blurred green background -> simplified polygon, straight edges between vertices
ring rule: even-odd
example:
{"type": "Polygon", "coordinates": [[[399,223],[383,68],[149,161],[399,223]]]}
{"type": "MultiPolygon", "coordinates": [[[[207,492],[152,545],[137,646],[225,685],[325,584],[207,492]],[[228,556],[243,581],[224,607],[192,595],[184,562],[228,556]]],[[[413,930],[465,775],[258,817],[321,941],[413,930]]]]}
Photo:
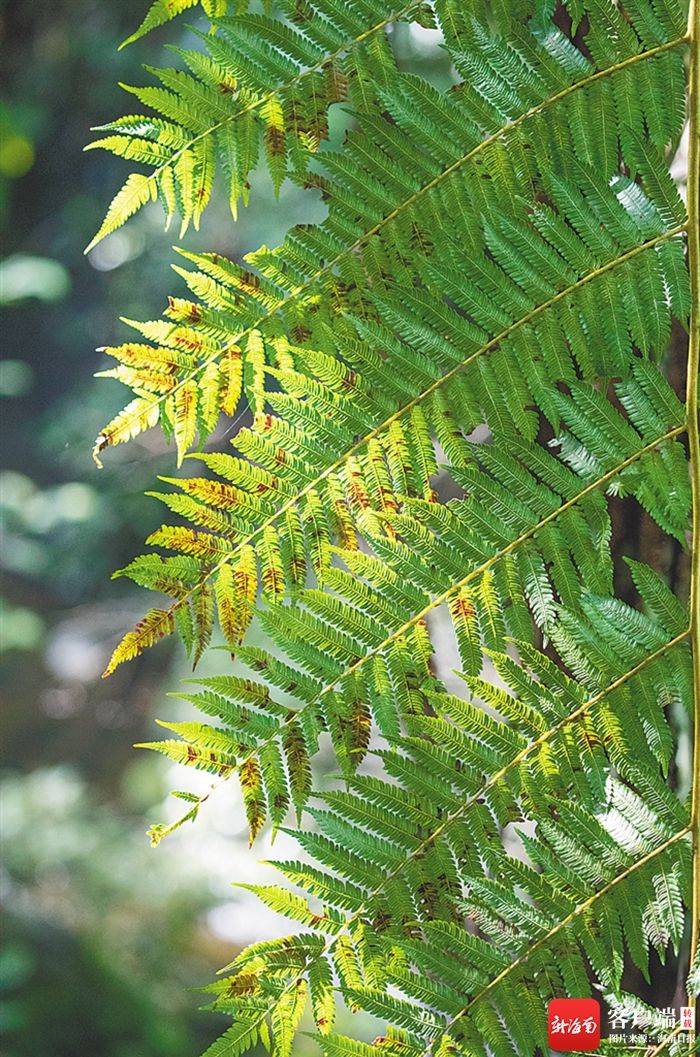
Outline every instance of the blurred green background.
{"type": "MultiPolygon", "coordinates": [[[[164,234],[159,207],[149,207],[85,258],[82,252],[129,167],[104,152],[81,153],[93,127],[134,108],[116,82],[149,83],[140,63],[171,64],[163,43],[194,43],[184,17],[118,54],[117,45],[141,21],[148,0],[16,0],[1,13],[5,78],[0,105],[0,188],[3,258],[0,268],[3,350],[0,379],[4,444],[0,488],[4,538],[2,549],[2,861],[0,891],[6,920],[0,953],[0,1055],[12,1057],[197,1057],[227,1024],[198,1010],[203,997],[188,990],[206,984],[242,945],[289,929],[231,881],[274,881],[260,861],[270,851],[266,841],[249,853],[240,797],[232,787],[222,790],[197,820],[152,851],[144,834],[149,822],[175,819],[179,808],[166,794],[173,786],[201,790],[208,784],[131,745],[158,736],[153,715],[175,718],[179,704],[164,697],[187,672],[178,645],[166,642],[103,683],[99,676],[113,646],[151,601],[126,580],[110,581],[111,572],[142,551],[144,537],[162,521],[160,505],[142,495],[160,473],[172,473],[174,460],[155,431],[108,455],[100,472],[89,455],[95,435],[127,399],[119,383],[92,378],[107,362],[93,350],[133,336],[118,317],[158,318],[168,293],[184,294],[184,283],[169,270],[176,233],[164,234]]],[[[323,216],[319,200],[288,183],[275,203],[268,177],[257,173],[250,207],[234,227],[223,201],[205,213],[201,233],[188,235],[188,245],[238,257],[261,244],[276,245],[290,224],[323,216]]],[[[444,82],[449,75],[432,33],[401,26],[395,37],[400,60],[444,82]]],[[[336,107],[332,124],[338,139],[349,118],[336,107]]],[[[284,838],[279,836],[274,855],[285,856],[284,838]]],[[[212,443],[223,446],[226,425],[212,443]]]]}

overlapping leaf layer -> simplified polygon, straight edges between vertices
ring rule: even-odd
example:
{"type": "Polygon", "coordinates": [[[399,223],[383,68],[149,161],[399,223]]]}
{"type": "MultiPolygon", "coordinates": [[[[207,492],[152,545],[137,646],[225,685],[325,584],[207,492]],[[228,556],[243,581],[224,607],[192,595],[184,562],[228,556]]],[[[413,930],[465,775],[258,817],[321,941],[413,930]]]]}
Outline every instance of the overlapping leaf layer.
{"type": "MultiPolygon", "coordinates": [[[[253,839],[267,819],[277,829],[296,811],[303,857],[277,866],[302,895],[276,885],[258,894],[304,929],[245,950],[213,988],[214,1004],[235,1022],[207,1057],[235,1057],[260,1039],[287,1057],[308,997],[327,1057],[413,1054],[521,1057],[548,1052],[542,1011],[551,996],[598,994],[642,1011],[621,981],[629,961],[648,977],[650,951],[679,953],[684,941],[692,853],[690,807],[673,774],[680,717],[693,711],[690,616],[657,572],[612,548],[612,503],[636,506],[682,548],[688,544],[691,508],[684,405],[663,371],[670,334],[695,316],[686,258],[687,213],[667,168],[685,116],[686,13],[673,0],[577,1],[481,7],[444,0],[394,11],[358,2],[318,0],[277,16],[240,14],[218,18],[203,51],[183,56],[192,73],[158,72],[164,88],[137,91],[163,118],[124,118],[104,145],[152,166],[133,202],[157,186],[168,209],[195,221],[209,197],[216,150],[236,201],[256,157],[262,123],[273,179],[288,174],[322,191],[329,208],[323,224],[293,230],[280,248],[251,253],[245,267],[216,255],[183,252],[192,300],[171,299],[165,320],[134,324],[140,340],[107,350],[118,364],[107,372],[133,388],[134,400],[97,438],[99,451],[159,422],[180,454],[199,462],[198,476],[167,478],[157,497],[175,515],[148,539],[163,552],[138,557],[120,573],[173,599],[150,613],[117,647],[108,671],[177,629],[196,663],[217,628],[242,673],[198,679],[188,698],[215,722],[165,723],[176,736],[152,747],[223,779],[238,775],[253,839]],[[397,68],[391,53],[391,26],[401,18],[441,29],[457,81],[446,93],[397,68]],[[372,1047],[332,1034],[337,996],[391,1025],[372,1047]],[[347,92],[358,122],[339,151],[320,150],[328,107],[347,92]],[[228,451],[190,451],[244,400],[253,414],[228,451]],[[341,772],[343,787],[314,797],[310,761],[328,740],[341,772]],[[461,693],[446,684],[442,655],[449,635],[460,657],[461,693]],[[635,608],[615,596],[625,574],[634,582],[635,608]],[[244,641],[253,620],[267,645],[244,641]]],[[[104,234],[133,209],[108,213],[104,234]]]]}

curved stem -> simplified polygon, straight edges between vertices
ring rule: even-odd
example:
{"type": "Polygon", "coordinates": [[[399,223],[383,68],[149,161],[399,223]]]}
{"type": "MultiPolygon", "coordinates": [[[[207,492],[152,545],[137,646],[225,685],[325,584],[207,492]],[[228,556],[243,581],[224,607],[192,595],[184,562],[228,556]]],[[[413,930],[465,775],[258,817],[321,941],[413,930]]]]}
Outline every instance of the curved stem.
{"type": "MultiPolygon", "coordinates": [[[[694,733],[691,822],[693,841],[693,859],[690,966],[698,955],[700,923],[700,433],[698,421],[698,377],[700,370],[700,2],[691,0],[688,29],[690,46],[689,101],[689,149],[687,183],[688,238],[688,262],[691,286],[691,317],[690,321],[686,392],[687,427],[692,495],[692,542],[690,595],[689,599],[691,640],[693,659],[694,733]]],[[[695,1009],[697,995],[688,995],[689,1004],[695,1009]]]]}

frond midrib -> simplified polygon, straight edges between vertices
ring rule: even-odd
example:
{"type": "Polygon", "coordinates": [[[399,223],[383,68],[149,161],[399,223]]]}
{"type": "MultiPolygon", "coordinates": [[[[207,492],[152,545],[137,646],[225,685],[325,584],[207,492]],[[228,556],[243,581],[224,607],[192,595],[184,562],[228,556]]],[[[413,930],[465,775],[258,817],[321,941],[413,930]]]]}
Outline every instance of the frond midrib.
{"type": "MultiPolygon", "coordinates": [[[[691,286],[691,310],[686,382],[686,406],[692,503],[692,540],[689,608],[691,623],[691,644],[693,663],[693,750],[692,764],[691,823],[693,838],[692,870],[690,964],[694,963],[698,950],[700,927],[700,432],[698,398],[698,386],[700,382],[700,68],[700,5],[697,0],[690,0],[688,35],[691,42],[689,81],[689,145],[687,183],[688,189],[688,263],[691,286]]],[[[688,1001],[694,1010],[697,1004],[697,996],[689,994],[688,1001]]]]}

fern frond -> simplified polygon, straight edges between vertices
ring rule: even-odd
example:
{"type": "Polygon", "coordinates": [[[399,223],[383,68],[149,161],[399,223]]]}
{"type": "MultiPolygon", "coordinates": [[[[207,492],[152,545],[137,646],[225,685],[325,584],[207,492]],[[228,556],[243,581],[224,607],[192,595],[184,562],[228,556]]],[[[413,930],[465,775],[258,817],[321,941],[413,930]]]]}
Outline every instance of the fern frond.
{"type": "MultiPolygon", "coordinates": [[[[662,799],[663,815],[656,813],[631,787],[613,778],[602,749],[614,714],[620,736],[634,738],[634,706],[626,690],[652,671],[661,672],[668,660],[690,666],[687,627],[591,697],[582,685],[563,677],[545,656],[526,646],[523,658],[532,675],[503,654],[503,663],[517,674],[523,706],[540,711],[548,693],[556,722],[522,745],[512,735],[501,744],[503,767],[494,773],[493,750],[482,737],[483,724],[509,732],[508,720],[491,721],[483,712],[480,725],[474,726],[475,713],[442,693],[432,696],[433,717],[415,717],[400,748],[413,766],[404,767],[395,749],[383,754],[389,780],[358,776],[350,780],[348,791],[323,794],[324,810],[311,812],[324,836],[299,831],[300,844],[322,864],[321,869],[292,863],[276,864],[288,879],[325,903],[332,926],[323,947],[323,958],[345,957],[348,942],[359,961],[361,976],[343,993],[354,1003],[408,1031],[417,1045],[454,1035],[459,1046],[492,1044],[488,1008],[506,1009],[529,987],[532,999],[544,985],[544,1002],[555,986],[552,966],[558,965],[568,992],[591,993],[584,960],[588,958],[607,986],[619,994],[619,971],[591,952],[600,941],[592,911],[600,903],[620,921],[637,964],[645,968],[649,942],[664,950],[669,939],[653,926],[660,899],[678,901],[677,862],[666,856],[689,833],[684,806],[662,791],[648,749],[636,757],[631,741],[620,755],[624,780],[662,799]],[[540,875],[503,850],[501,831],[492,824],[524,820],[534,811],[541,831],[538,840],[522,834],[530,858],[545,871],[540,875]],[[607,777],[601,786],[590,784],[585,749],[597,736],[607,777]],[[563,788],[573,781],[578,804],[563,812],[563,788]],[[464,913],[478,923],[486,940],[464,929],[464,913]],[[573,944],[562,957],[558,939],[563,932],[573,944]],[[383,987],[396,986],[406,997],[389,999],[383,987]],[[528,904],[513,894],[513,883],[532,897],[528,904]],[[550,806],[549,817],[538,815],[543,803],[550,806]],[[587,740],[570,736],[584,728],[587,740]]],[[[540,1016],[522,1029],[520,1052],[531,1052],[540,1016]]],[[[507,694],[501,694],[501,711],[508,716],[507,694]]],[[[600,611],[597,626],[606,629],[606,617],[600,611]]]]}
{"type": "MultiPolygon", "coordinates": [[[[450,582],[451,568],[447,572],[447,587],[433,595],[425,582],[423,557],[414,537],[412,547],[398,552],[398,570],[405,584],[411,584],[414,594],[400,606],[385,607],[364,595],[365,614],[340,593],[348,581],[341,578],[334,581],[343,605],[315,590],[299,590],[294,606],[275,605],[259,613],[265,631],[299,668],[312,676],[311,693],[300,700],[300,710],[281,721],[273,738],[278,739],[291,722],[312,730],[311,742],[306,741],[306,752],[311,752],[324,725],[329,729],[339,760],[344,767],[360,763],[367,740],[369,719],[373,716],[380,730],[397,726],[400,713],[421,711],[422,684],[430,686],[429,664],[432,648],[425,627],[426,618],[436,608],[462,596],[465,588],[477,584],[476,611],[481,642],[498,644],[510,618],[507,607],[513,600],[492,577],[503,561],[540,537],[559,517],[573,509],[685,429],[679,425],[581,489],[499,548],[484,541],[471,540],[475,557],[471,571],[450,582]],[[386,714],[387,701],[384,664],[389,678],[388,686],[400,709],[390,720],[386,714]],[[359,743],[351,743],[353,725],[360,722],[365,731],[359,743]],[[357,683],[357,674],[367,668],[362,685],[357,683]],[[350,709],[343,705],[344,696],[351,695],[350,709]],[[381,661],[378,671],[372,662],[381,661]],[[323,704],[323,720],[318,711],[323,704]]],[[[364,575],[381,596],[392,581],[392,568],[378,560],[373,568],[365,562],[364,575]]],[[[435,563],[439,539],[426,532],[426,549],[435,563]]],[[[396,557],[396,544],[375,540],[378,552],[396,557]]],[[[279,687],[286,692],[296,683],[296,673],[291,668],[279,687]]],[[[432,587],[441,570],[433,563],[429,580],[432,587]]],[[[650,640],[640,632],[640,640],[646,647],[659,645],[655,638],[650,640]]],[[[523,586],[515,579],[522,595],[528,597],[527,574],[523,586]]],[[[565,642],[559,629],[550,628],[558,644],[565,642]]],[[[465,515],[473,521],[474,505],[468,505],[465,515]]],[[[352,553],[342,555],[352,568],[352,553]]],[[[599,515],[592,515],[593,525],[599,524],[599,515]]],[[[245,662],[246,649],[238,651],[245,662]]],[[[462,529],[463,538],[469,539],[466,529],[462,529]]],[[[536,619],[539,614],[530,600],[536,619]]]]}
{"type": "Polygon", "coordinates": [[[154,0],[139,27],[118,47],[123,48],[141,38],[154,29],[172,20],[182,13],[192,8],[200,2],[204,12],[209,18],[214,19],[223,15],[226,9],[226,0],[154,0]]]}
{"type": "MultiPolygon", "coordinates": [[[[259,142],[262,135],[266,161],[276,192],[291,168],[305,167],[305,154],[315,152],[328,135],[327,112],[330,106],[349,97],[359,103],[367,91],[361,64],[362,51],[372,44],[372,61],[392,62],[390,49],[375,42],[392,23],[425,17],[423,0],[415,0],[380,15],[368,4],[344,2],[341,9],[333,3],[306,4],[303,12],[292,2],[283,6],[297,25],[267,15],[243,14],[225,18],[225,3],[208,1],[203,5],[214,24],[214,34],[200,35],[207,53],[175,49],[190,71],[149,69],[160,82],[160,87],[125,88],[159,116],[131,115],[99,128],[112,134],[89,145],[153,167],[149,175],[131,174],[111,205],[102,226],[88,246],[86,252],[122,224],[149,198],[161,197],[169,224],[176,208],[182,216],[181,238],[191,221],[196,228],[209,200],[214,169],[218,164],[226,180],[230,205],[235,220],[239,200],[247,205],[249,189],[248,178],[259,159],[259,142]],[[125,190],[137,181],[144,191],[139,200],[131,196],[127,204],[125,190]]],[[[176,6],[156,0],[138,31],[124,43],[129,43],[196,2],[181,0],[176,6]]]]}
{"type": "MultiPolygon", "coordinates": [[[[524,190],[519,174],[527,174],[529,189],[538,190],[537,167],[549,174],[555,157],[558,171],[567,179],[581,179],[575,152],[563,159],[544,118],[553,112],[567,122],[570,102],[598,83],[633,67],[638,72],[657,62],[676,69],[683,34],[640,52],[638,42],[631,54],[598,70],[578,64],[573,72],[565,61],[556,62],[548,49],[556,49],[558,30],[538,46],[533,38],[523,43],[521,62],[544,67],[538,84],[542,98],[533,107],[526,92],[518,116],[486,114],[477,88],[464,84],[454,99],[442,101],[436,113],[454,124],[456,133],[442,138],[437,154],[433,138],[425,141],[419,105],[438,107],[439,96],[424,85],[421,93],[409,92],[410,107],[406,114],[405,94],[414,82],[394,74],[382,100],[392,118],[391,122],[368,121],[368,130],[353,135],[340,156],[324,152],[324,164],[332,169],[333,179],[323,182],[330,206],[329,218],[319,227],[293,232],[278,251],[261,251],[249,258],[260,277],[224,261],[194,258],[205,273],[191,278],[200,293],[203,280],[211,293],[212,268],[217,282],[227,279],[231,289],[224,304],[216,293],[213,307],[235,313],[235,322],[222,332],[221,319],[202,306],[171,301],[170,315],[179,322],[212,321],[219,348],[180,374],[179,384],[196,378],[251,330],[272,326],[278,333],[280,314],[291,331],[312,309],[316,332],[339,295],[371,277],[382,284],[380,243],[391,258],[404,257],[417,231],[434,221],[441,236],[451,245],[454,233],[445,228],[439,215],[458,216],[469,199],[502,213],[504,202],[514,205],[524,190]],[[518,166],[503,169],[505,150],[521,158],[518,166]],[[380,188],[376,209],[366,189],[375,182],[380,188]],[[481,172],[485,163],[492,185],[486,197],[481,172]],[[352,159],[352,168],[335,169],[347,158],[352,159]],[[259,312],[263,291],[266,312],[259,312]],[[372,245],[370,256],[362,248],[372,245]]],[[[629,162],[635,171],[644,172],[654,193],[668,195],[667,178],[644,144],[645,122],[654,120],[642,107],[633,133],[629,162]]],[[[583,226],[580,236],[613,257],[611,239],[601,239],[598,218],[589,221],[580,209],[581,200],[562,187],[558,193],[564,211],[571,210],[583,226]]],[[[637,212],[637,223],[648,237],[661,231],[648,214],[638,213],[640,204],[633,200],[628,207],[637,212]]],[[[165,406],[170,398],[155,398],[167,428],[172,412],[165,406]]],[[[668,204],[677,225],[683,223],[683,209],[670,198],[668,204]]],[[[682,280],[676,254],[662,254],[676,271],[674,287],[682,280]]],[[[562,255],[576,253],[576,241],[569,233],[562,255]]],[[[105,427],[97,448],[111,444],[111,427],[105,427]]],[[[628,133],[621,116],[616,127],[616,138],[628,133]]],[[[687,303],[673,306],[681,317],[687,313],[687,303]]],[[[486,49],[498,46],[498,38],[481,44],[486,49]]],[[[665,226],[672,227],[668,211],[662,211],[665,226]]],[[[611,170],[599,169],[603,183],[611,170]]],[[[629,195],[621,181],[619,196],[629,195]]],[[[677,87],[682,102],[682,81],[677,87]]],[[[564,237],[559,228],[554,240],[564,237]]]]}
{"type": "MultiPolygon", "coordinates": [[[[663,400],[662,419],[671,427],[682,417],[682,408],[654,367],[634,366],[634,376],[617,388],[621,400],[639,407],[638,422],[627,424],[594,390],[576,381],[581,369],[592,380],[625,368],[609,338],[599,338],[599,355],[609,348],[610,363],[589,364],[575,344],[572,349],[567,325],[576,312],[582,332],[598,327],[598,305],[587,300],[588,287],[606,279],[610,272],[675,243],[679,229],[671,228],[569,283],[545,301],[523,313],[520,299],[512,303],[513,321],[503,328],[503,313],[490,323],[496,334],[467,330],[463,313],[446,306],[440,313],[441,326],[450,328],[431,357],[423,350],[421,372],[410,391],[395,395],[395,401],[410,399],[357,441],[357,430],[372,425],[372,414],[362,406],[370,402],[377,371],[364,352],[352,375],[353,392],[364,396],[360,401],[347,394],[344,373],[331,389],[327,353],[311,359],[316,378],[285,367],[274,372],[287,391],[267,396],[280,415],[261,414],[252,429],[243,429],[235,443],[241,455],[254,459],[275,478],[256,517],[251,499],[231,510],[230,534],[239,528],[246,546],[274,525],[276,534],[285,537],[277,519],[297,508],[303,523],[306,504],[328,493],[335,527],[346,545],[352,546],[356,529],[372,536],[397,533],[392,522],[404,493],[430,497],[435,469],[433,442],[444,443],[462,462],[471,458],[465,439],[455,448],[457,434],[465,437],[485,419],[494,431],[504,422],[503,412],[529,440],[535,419],[527,408],[538,405],[554,427],[582,421],[586,413],[585,401],[597,407],[597,422],[588,422],[580,439],[587,446],[585,453],[562,431],[562,453],[578,474],[593,474],[602,468],[595,451],[611,458],[631,452],[638,429],[650,439],[660,418],[648,401],[663,400]],[[508,405],[503,410],[494,403],[492,382],[508,371],[528,340],[537,340],[539,318],[547,319],[551,338],[560,327],[556,346],[569,362],[557,366],[571,388],[571,397],[551,392],[544,380],[550,365],[543,361],[540,372],[508,389],[508,405]],[[443,398],[461,403],[471,391],[457,430],[451,426],[443,398]],[[273,491],[282,492],[283,503],[274,511],[273,491]],[[463,358],[464,340],[470,340],[474,351],[463,358]],[[566,305],[561,321],[551,314],[566,305]],[[291,499],[279,485],[286,477],[291,499]],[[333,461],[337,448],[348,453],[333,461]],[[349,497],[339,503],[338,492],[349,497]]],[[[402,312],[387,306],[385,315],[395,320],[401,336],[374,325],[370,332],[406,363],[415,363],[417,346],[426,349],[425,339],[435,336],[435,301],[410,299],[402,312]]],[[[682,538],[689,495],[681,484],[677,495],[668,492],[663,480],[635,488],[633,472],[624,472],[622,480],[663,527],[682,538]]],[[[460,266],[476,285],[485,272],[504,294],[514,288],[506,267],[498,271],[486,256],[480,261],[473,253],[460,256],[460,266]]],[[[166,497],[168,506],[201,524],[212,518],[204,508],[166,497]]],[[[627,330],[626,302],[618,296],[612,306],[620,315],[619,324],[627,330]]],[[[551,249],[531,224],[525,229],[534,243],[551,249]]],[[[459,469],[450,468],[461,485],[469,481],[459,469]]],[[[682,481],[680,465],[669,464],[675,478],[682,481]]],[[[304,355],[304,350],[288,345],[286,353],[304,355]]],[[[359,332],[366,332],[366,324],[357,320],[359,332]]]]}

